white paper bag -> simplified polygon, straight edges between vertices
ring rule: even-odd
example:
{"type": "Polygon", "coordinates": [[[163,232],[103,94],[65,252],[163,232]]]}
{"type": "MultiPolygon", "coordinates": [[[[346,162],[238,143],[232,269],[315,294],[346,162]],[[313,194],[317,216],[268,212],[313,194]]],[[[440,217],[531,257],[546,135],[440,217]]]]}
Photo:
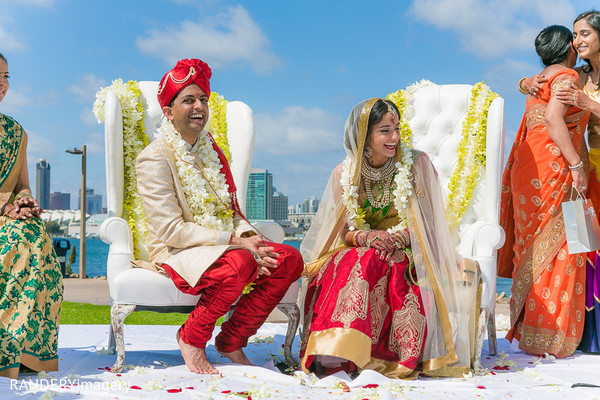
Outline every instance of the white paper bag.
{"type": "Polygon", "coordinates": [[[600,249],[600,226],[592,204],[591,200],[584,198],[579,192],[576,200],[567,201],[562,203],[563,216],[569,254],[583,253],[593,251],[600,249]]]}

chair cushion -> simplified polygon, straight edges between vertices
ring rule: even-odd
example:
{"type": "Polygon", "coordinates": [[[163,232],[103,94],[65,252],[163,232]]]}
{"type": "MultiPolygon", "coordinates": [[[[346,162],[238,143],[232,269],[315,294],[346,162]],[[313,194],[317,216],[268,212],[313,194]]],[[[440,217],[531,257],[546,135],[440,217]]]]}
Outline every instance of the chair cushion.
{"type": "Polygon", "coordinates": [[[148,270],[141,268],[132,268],[117,275],[111,284],[110,289],[112,302],[118,304],[130,304],[152,306],[166,306],[186,305],[195,306],[200,296],[195,296],[183,293],[177,289],[172,280],[167,276],[148,270]]]}

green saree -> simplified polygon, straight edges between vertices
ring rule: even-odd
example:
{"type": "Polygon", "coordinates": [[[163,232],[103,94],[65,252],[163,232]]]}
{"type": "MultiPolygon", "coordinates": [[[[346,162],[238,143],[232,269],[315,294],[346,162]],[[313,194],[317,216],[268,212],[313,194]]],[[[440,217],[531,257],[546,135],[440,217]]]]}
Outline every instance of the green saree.
{"type": "MultiPolygon", "coordinates": [[[[15,220],[5,216],[0,217],[0,376],[17,378],[21,365],[36,371],[52,371],[58,369],[58,330],[60,309],[63,296],[63,285],[61,271],[54,252],[51,240],[46,233],[43,221],[38,218],[29,218],[25,220],[15,220]]],[[[14,193],[25,157],[27,137],[21,126],[10,117],[0,114],[0,204],[14,200],[14,193]]]]}

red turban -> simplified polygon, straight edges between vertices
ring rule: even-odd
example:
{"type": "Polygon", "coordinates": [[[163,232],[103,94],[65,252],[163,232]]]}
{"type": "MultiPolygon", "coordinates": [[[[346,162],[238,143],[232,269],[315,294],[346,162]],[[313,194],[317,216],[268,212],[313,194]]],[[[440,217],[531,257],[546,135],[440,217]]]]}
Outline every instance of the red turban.
{"type": "Polygon", "coordinates": [[[198,59],[184,59],[177,62],[174,68],[164,75],[159,84],[157,98],[161,107],[168,106],[172,99],[184,88],[192,84],[198,85],[209,98],[210,96],[210,84],[209,80],[212,74],[210,67],[205,63],[198,59]]]}

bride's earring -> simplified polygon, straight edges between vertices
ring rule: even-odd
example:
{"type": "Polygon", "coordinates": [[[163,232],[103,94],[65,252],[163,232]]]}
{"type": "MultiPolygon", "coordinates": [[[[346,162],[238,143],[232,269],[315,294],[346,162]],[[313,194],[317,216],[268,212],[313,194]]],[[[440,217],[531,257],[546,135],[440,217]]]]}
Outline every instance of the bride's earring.
{"type": "Polygon", "coordinates": [[[368,159],[370,159],[372,155],[372,150],[371,148],[367,146],[364,151],[364,156],[368,159]]]}

